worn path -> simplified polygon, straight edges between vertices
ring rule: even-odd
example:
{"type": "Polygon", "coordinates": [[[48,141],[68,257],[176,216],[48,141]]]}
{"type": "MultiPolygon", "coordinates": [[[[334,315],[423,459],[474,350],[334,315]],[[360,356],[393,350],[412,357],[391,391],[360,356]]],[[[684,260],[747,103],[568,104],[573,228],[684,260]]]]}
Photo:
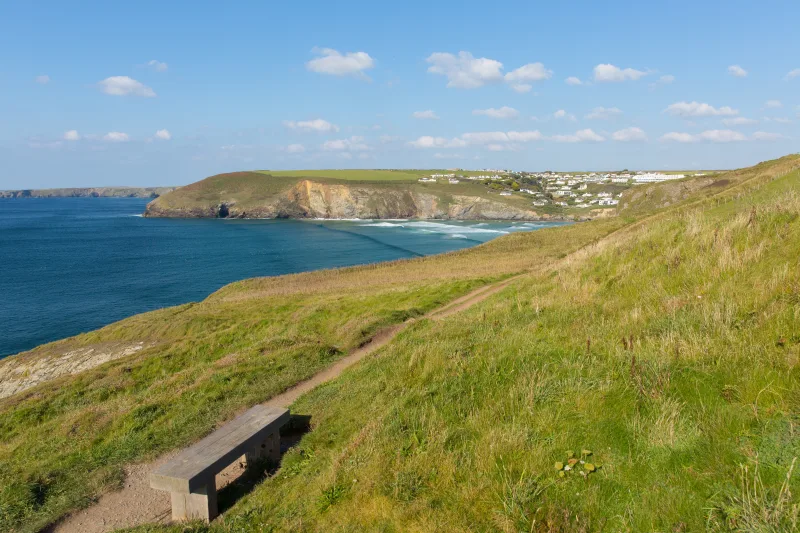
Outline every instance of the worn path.
{"type": "MultiPolygon", "coordinates": [[[[49,531],[61,533],[102,533],[149,523],[167,523],[171,515],[170,498],[168,493],[149,488],[149,471],[170,459],[180,451],[176,450],[152,462],[132,465],[125,469],[126,477],[121,490],[105,494],[92,506],[74,513],[51,527],[49,531]]],[[[270,406],[288,407],[303,394],[321,384],[337,378],[346,369],[387,344],[417,319],[410,320],[381,330],[367,343],[310,378],[295,385],[264,403],[270,406]]],[[[469,308],[507,287],[518,275],[479,288],[427,314],[424,318],[439,320],[469,308]]],[[[243,472],[242,466],[237,461],[217,476],[217,488],[221,489],[237,479],[243,472]]]]}

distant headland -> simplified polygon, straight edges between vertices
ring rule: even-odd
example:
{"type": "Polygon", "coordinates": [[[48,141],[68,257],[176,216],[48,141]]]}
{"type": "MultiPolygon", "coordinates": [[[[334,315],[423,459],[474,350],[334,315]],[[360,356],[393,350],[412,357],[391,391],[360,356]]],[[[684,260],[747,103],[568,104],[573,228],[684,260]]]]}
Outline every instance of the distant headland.
{"type": "MultiPolygon", "coordinates": [[[[586,197],[599,195],[594,203],[576,202],[577,192],[553,194],[547,187],[547,179],[533,174],[507,171],[419,170],[350,170],[248,171],[219,174],[180,188],[161,196],[149,203],[144,214],[148,217],[207,218],[429,219],[444,220],[583,220],[608,216],[616,211],[610,201],[626,187],[610,182],[594,183],[586,197]]],[[[566,187],[578,188],[577,181],[566,187]]],[[[581,193],[585,193],[590,185],[584,185],[581,193]]]]}
{"type": "Polygon", "coordinates": [[[40,189],[0,190],[0,198],[48,198],[71,197],[101,197],[108,198],[112,197],[147,198],[155,198],[172,191],[177,187],[90,187],[88,188],[64,188],[40,189]]]}

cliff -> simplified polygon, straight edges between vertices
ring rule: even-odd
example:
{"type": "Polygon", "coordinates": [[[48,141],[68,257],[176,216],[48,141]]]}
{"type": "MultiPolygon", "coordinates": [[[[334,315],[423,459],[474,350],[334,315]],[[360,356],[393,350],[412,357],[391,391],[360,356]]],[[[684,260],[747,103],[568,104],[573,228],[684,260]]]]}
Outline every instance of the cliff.
{"type": "MultiPolygon", "coordinates": [[[[299,179],[280,188],[272,181],[269,193],[259,194],[252,173],[238,173],[241,184],[224,175],[224,186],[211,178],[160,197],[148,204],[144,215],[149,217],[280,218],[381,219],[404,218],[428,219],[495,220],[537,220],[566,218],[537,212],[529,208],[530,203],[521,198],[507,198],[488,193],[478,186],[469,184],[465,187],[446,189],[447,185],[428,187],[412,182],[396,184],[299,179]]],[[[261,175],[262,180],[273,177],[261,175]]]]}
{"type": "Polygon", "coordinates": [[[143,198],[156,198],[171,191],[175,190],[175,187],[147,187],[143,188],[131,187],[95,187],[91,188],[71,188],[49,189],[34,189],[12,190],[0,191],[0,198],[43,198],[66,197],[120,197],[143,198]]]}

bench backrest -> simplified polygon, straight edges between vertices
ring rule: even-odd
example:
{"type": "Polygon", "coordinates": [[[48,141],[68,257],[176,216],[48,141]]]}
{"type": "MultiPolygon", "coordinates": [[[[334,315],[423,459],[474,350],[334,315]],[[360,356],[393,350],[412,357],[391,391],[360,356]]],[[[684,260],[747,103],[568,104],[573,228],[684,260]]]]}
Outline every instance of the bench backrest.
{"type": "Polygon", "coordinates": [[[268,407],[257,405],[197,443],[186,449],[174,458],[150,473],[151,488],[173,492],[191,493],[214,480],[214,476],[252,448],[264,442],[269,435],[276,431],[289,420],[289,412],[286,408],[268,407]]]}

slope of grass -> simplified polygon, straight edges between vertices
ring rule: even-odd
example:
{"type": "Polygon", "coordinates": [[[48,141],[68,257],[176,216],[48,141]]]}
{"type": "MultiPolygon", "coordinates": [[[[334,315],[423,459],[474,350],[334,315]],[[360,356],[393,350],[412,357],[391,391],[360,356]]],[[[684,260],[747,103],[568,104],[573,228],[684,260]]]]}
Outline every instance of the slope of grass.
{"type": "Polygon", "coordinates": [[[20,356],[24,360],[47,358],[80,348],[103,346],[112,342],[144,342],[150,348],[75,376],[66,376],[0,401],[0,530],[34,531],[120,483],[123,464],[155,457],[165,451],[186,446],[244,408],[266,400],[324,368],[373,335],[378,329],[418,316],[453,299],[478,286],[556,258],[619,227],[619,221],[607,221],[601,224],[565,227],[570,242],[563,242],[565,232],[548,229],[526,234],[517,234],[469,250],[412,260],[270,278],[258,278],[228,285],[199,304],[189,304],[135,316],[93,332],[43,346],[20,356]]]}
{"type": "Polygon", "coordinates": [[[233,195],[242,205],[249,205],[264,201],[288,189],[298,182],[298,178],[287,176],[271,176],[256,172],[235,172],[212,176],[173,191],[158,198],[158,203],[166,208],[179,208],[194,207],[204,205],[218,205],[222,199],[233,195]]]}
{"type": "Polygon", "coordinates": [[[619,207],[620,212],[629,215],[650,213],[679,204],[687,200],[695,200],[716,195],[723,191],[748,183],[747,187],[755,187],[763,185],[763,180],[786,174],[800,166],[797,155],[791,155],[776,160],[763,162],[753,167],[717,174],[699,177],[688,177],[682,179],[633,187],[624,192],[619,207]]]}
{"type": "Polygon", "coordinates": [[[153,347],[73,377],[66,377],[0,401],[0,529],[35,530],[119,483],[122,465],[187,445],[245,407],[266,399],[330,363],[381,327],[416,316],[489,280],[527,270],[531,272],[478,307],[440,322],[419,321],[377,355],[297,401],[292,412],[311,416],[313,430],[284,459],[281,470],[210,527],[215,530],[316,531],[694,531],[702,529],[784,531],[796,527],[798,479],[790,471],[798,446],[800,331],[800,201],[796,156],[743,171],[722,194],[682,197],[682,205],[637,218],[632,215],[505,237],[470,250],[409,261],[238,282],[222,289],[203,302],[141,315],[92,333],[42,347],[29,357],[115,340],[145,340],[153,347]],[[567,450],[584,450],[598,469],[584,477],[574,472],[560,477],[553,464],[567,461],[567,450]]]}
{"type": "Polygon", "coordinates": [[[311,416],[314,429],[284,459],[279,473],[266,481],[208,529],[219,531],[797,531],[800,524],[800,479],[795,468],[800,449],[797,431],[800,397],[800,171],[756,181],[746,195],[741,189],[642,221],[583,251],[547,265],[470,311],[441,322],[421,321],[373,358],[297,401],[292,412],[311,416]],[[595,468],[591,473],[582,464],[560,476],[570,450],[595,468]]]}

